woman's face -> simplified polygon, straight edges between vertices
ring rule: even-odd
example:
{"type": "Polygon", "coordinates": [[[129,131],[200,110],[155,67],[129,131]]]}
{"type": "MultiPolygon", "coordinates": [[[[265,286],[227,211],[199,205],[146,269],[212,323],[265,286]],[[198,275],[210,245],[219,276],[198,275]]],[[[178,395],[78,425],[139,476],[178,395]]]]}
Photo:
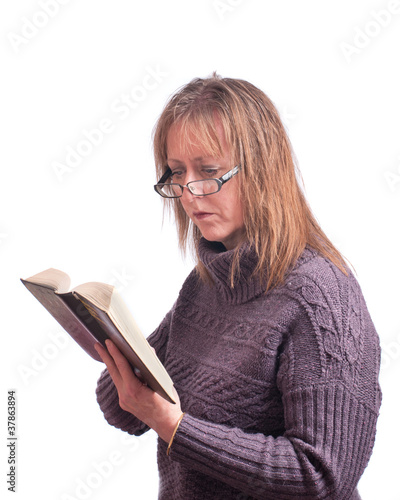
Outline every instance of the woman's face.
{"type": "MultiPolygon", "coordinates": [[[[238,176],[233,176],[217,193],[205,196],[194,196],[188,189],[184,188],[182,197],[179,199],[187,215],[198,228],[205,240],[222,242],[227,250],[235,248],[244,236],[244,226],[242,205],[239,195],[238,176]]],[[[167,147],[168,164],[173,173],[172,182],[184,185],[191,181],[210,178],[219,178],[234,167],[221,124],[217,127],[217,132],[223,147],[223,155],[219,157],[211,157],[198,142],[195,136],[189,137],[190,143],[189,148],[181,139],[180,126],[177,124],[172,126],[168,134],[167,147]]]]}

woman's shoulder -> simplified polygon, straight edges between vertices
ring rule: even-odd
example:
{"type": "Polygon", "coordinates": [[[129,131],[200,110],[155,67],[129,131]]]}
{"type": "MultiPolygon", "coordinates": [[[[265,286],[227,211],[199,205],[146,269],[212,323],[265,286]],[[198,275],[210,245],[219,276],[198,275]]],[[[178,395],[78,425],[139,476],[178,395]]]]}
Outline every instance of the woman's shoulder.
{"type": "Polygon", "coordinates": [[[342,290],[351,287],[358,294],[362,294],[360,287],[351,269],[347,266],[344,271],[337,266],[333,261],[322,255],[316,250],[307,246],[288,275],[285,281],[285,286],[290,290],[294,290],[302,291],[314,289],[330,295],[340,294],[342,290]]]}
{"type": "Polygon", "coordinates": [[[314,250],[306,250],[288,277],[283,292],[298,303],[298,317],[293,320],[289,341],[295,362],[291,370],[293,380],[306,384],[313,380],[324,381],[340,380],[356,393],[358,398],[375,410],[380,404],[380,393],[377,387],[377,378],[379,370],[379,339],[360,287],[358,282],[351,270],[346,268],[346,273],[342,272],[334,263],[314,250]],[[314,371],[307,374],[304,368],[309,362],[310,351],[314,353],[318,361],[314,367],[314,371]]]}
{"type": "Polygon", "coordinates": [[[203,284],[197,271],[196,267],[193,268],[185,279],[180,289],[178,296],[178,300],[183,297],[184,297],[190,300],[196,296],[199,290],[203,284]]]}
{"type": "Polygon", "coordinates": [[[360,343],[363,335],[370,335],[376,338],[376,332],[360,286],[352,271],[348,268],[344,272],[328,259],[312,249],[306,249],[296,265],[288,276],[284,287],[285,293],[297,302],[312,322],[316,330],[323,332],[324,342],[328,352],[332,346],[331,355],[335,356],[334,349],[340,337],[346,344],[351,341],[353,347],[345,349],[348,357],[356,355],[354,345],[360,343]]]}

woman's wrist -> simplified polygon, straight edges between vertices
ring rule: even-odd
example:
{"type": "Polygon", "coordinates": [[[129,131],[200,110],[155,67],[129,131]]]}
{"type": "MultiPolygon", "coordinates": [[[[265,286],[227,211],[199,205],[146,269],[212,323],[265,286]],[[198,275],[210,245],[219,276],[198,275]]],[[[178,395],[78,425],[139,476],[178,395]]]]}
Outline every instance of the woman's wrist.
{"type": "Polygon", "coordinates": [[[168,444],[170,441],[176,429],[178,422],[182,418],[183,412],[179,406],[178,408],[172,412],[164,417],[162,421],[158,421],[158,422],[153,428],[160,438],[168,444]]]}
{"type": "Polygon", "coordinates": [[[177,431],[183,418],[185,414],[183,411],[177,422],[175,427],[168,445],[167,452],[167,457],[170,453],[171,447],[175,437],[177,431]]]}

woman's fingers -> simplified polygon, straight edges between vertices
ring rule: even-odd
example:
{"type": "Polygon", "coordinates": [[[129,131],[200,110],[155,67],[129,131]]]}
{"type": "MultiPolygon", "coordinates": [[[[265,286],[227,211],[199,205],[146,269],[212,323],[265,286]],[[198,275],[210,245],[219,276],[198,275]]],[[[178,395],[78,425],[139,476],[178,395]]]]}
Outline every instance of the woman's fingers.
{"type": "Polygon", "coordinates": [[[125,357],[111,340],[106,340],[106,345],[110,355],[111,355],[120,375],[122,379],[127,381],[133,378],[136,378],[129,363],[125,357]]]}
{"type": "Polygon", "coordinates": [[[110,366],[113,362],[113,360],[112,358],[108,352],[100,343],[96,343],[94,346],[94,347],[100,356],[103,361],[107,366],[107,368],[110,363],[110,366]]]}
{"type": "Polygon", "coordinates": [[[179,397],[174,389],[177,405],[172,405],[141,382],[135,374],[129,363],[113,342],[106,340],[107,349],[98,344],[95,345],[96,350],[99,354],[106,365],[118,392],[119,402],[120,407],[124,410],[131,413],[155,430],[164,441],[169,442],[174,428],[178,419],[182,412],[180,406],[179,397]]]}
{"type": "Polygon", "coordinates": [[[98,342],[94,347],[106,365],[108,371],[114,383],[118,387],[121,383],[122,379],[117,365],[115,361],[110,352],[106,349],[98,342]]]}
{"type": "Polygon", "coordinates": [[[144,385],[134,373],[132,368],[125,357],[111,340],[106,339],[107,350],[100,344],[96,344],[95,347],[97,351],[106,365],[110,375],[121,396],[128,388],[135,390],[140,388],[144,385]]]}

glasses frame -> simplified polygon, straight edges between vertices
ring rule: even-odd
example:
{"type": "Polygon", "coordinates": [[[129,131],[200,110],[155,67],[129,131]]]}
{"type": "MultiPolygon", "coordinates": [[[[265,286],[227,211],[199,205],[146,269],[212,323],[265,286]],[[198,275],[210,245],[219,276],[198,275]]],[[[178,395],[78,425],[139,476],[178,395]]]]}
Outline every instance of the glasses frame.
{"type": "Polygon", "coordinates": [[[240,164],[236,166],[219,178],[201,179],[188,182],[185,186],[178,183],[168,183],[164,182],[172,175],[172,170],[167,165],[167,170],[154,187],[155,191],[164,198],[171,199],[178,198],[182,197],[184,188],[186,187],[192,195],[202,197],[207,196],[218,193],[221,189],[223,184],[227,182],[233,177],[238,174],[241,168],[240,164]],[[212,192],[213,193],[197,194],[191,190],[190,185],[201,182],[204,182],[205,180],[210,181],[212,180],[217,182],[218,188],[217,190],[212,192]],[[166,196],[161,190],[164,185],[168,185],[169,186],[173,185],[181,187],[181,194],[176,196],[166,196]]]}

